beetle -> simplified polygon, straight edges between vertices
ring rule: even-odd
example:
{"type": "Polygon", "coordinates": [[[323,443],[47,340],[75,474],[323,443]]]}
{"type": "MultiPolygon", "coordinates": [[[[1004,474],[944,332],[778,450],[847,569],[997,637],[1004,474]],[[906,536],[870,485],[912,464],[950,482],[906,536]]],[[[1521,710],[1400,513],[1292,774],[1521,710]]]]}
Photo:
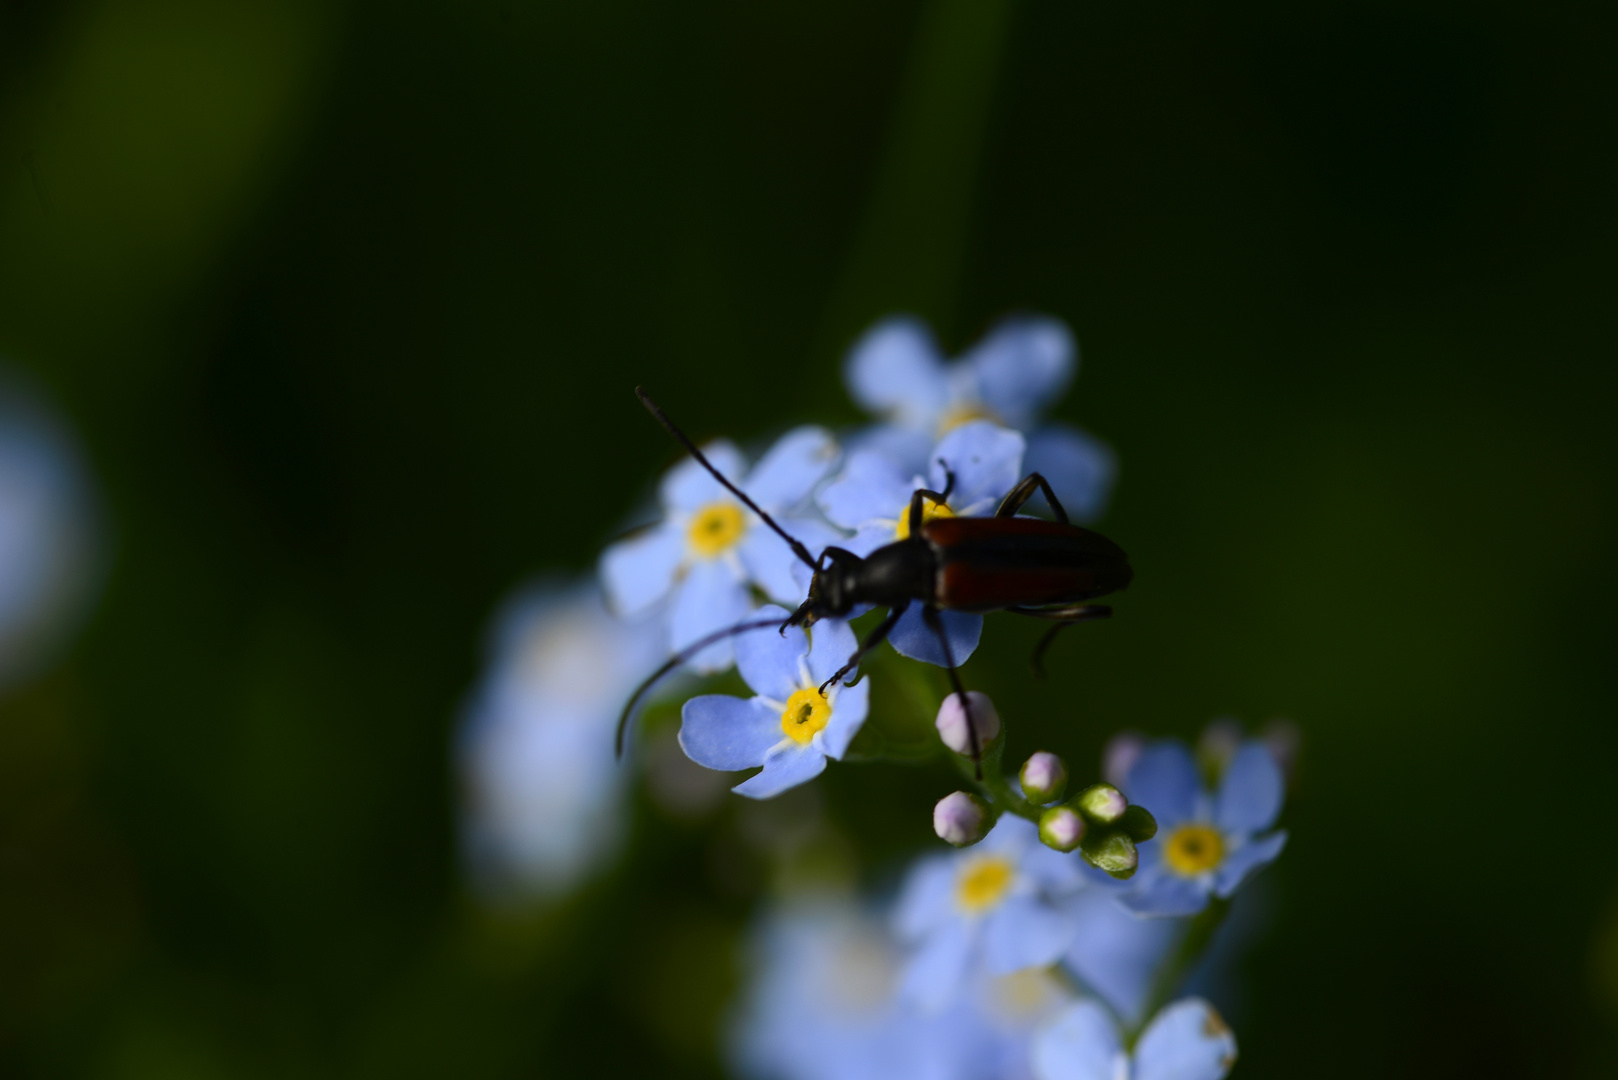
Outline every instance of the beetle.
{"type": "MultiPolygon", "coordinates": [[[[1076,623],[1111,616],[1112,608],[1087,601],[1127,588],[1134,574],[1125,553],[1116,543],[1094,531],[1072,524],[1048,482],[1037,472],[1029,474],[1004,496],[992,518],[927,517],[925,504],[946,505],[955,478],[946,465],[944,491],[917,489],[908,503],[908,535],[862,556],[835,546],[825,548],[817,559],[706,459],[702,452],[640,387],[635,388],[641,402],[699,464],[771,528],[814,573],[806,598],[784,623],[768,620],[743,622],[702,638],[669,660],[636,689],[620,717],[615,748],[621,756],[625,733],[634,705],[660,678],[712,643],[740,633],[778,625],[780,632],[830,617],[845,618],[862,605],[887,606],[889,614],[867,634],[844,665],[819,687],[820,694],[843,679],[869,651],[885,640],[911,604],[920,604],[923,620],[939,639],[952,689],[966,706],[967,699],[939,613],[944,610],[977,613],[1003,611],[1053,622],[1034,649],[1033,664],[1039,674],[1044,653],[1060,630],[1076,623]],[[1015,516],[1036,492],[1043,495],[1056,521],[1015,516]]],[[[974,762],[981,756],[978,736],[968,705],[967,720],[974,762]]]]}

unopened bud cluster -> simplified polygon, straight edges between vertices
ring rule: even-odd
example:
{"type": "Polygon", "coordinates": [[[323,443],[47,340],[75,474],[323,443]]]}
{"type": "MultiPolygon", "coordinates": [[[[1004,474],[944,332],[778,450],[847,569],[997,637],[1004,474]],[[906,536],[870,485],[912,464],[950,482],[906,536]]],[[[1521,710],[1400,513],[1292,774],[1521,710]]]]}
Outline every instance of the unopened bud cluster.
{"type": "Polygon", "coordinates": [[[1157,830],[1156,820],[1144,807],[1130,805],[1123,793],[1111,784],[1100,783],[1090,786],[1065,803],[1046,809],[1039,822],[1040,838],[1049,847],[1066,852],[1077,850],[1091,864],[1120,879],[1132,876],[1138,864],[1137,844],[1153,838],[1157,830]]]}

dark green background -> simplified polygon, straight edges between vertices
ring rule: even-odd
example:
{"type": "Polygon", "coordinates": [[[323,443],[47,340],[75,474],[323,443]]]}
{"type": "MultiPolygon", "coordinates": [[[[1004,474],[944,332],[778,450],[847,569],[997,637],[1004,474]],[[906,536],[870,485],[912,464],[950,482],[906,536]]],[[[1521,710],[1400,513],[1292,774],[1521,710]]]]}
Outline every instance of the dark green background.
{"type": "MultiPolygon", "coordinates": [[[[1615,149],[1612,13],[1601,5],[1009,3],[376,3],[13,0],[0,5],[0,352],[41,380],[83,434],[116,526],[116,561],[99,609],[62,665],[0,703],[0,1073],[126,1077],[712,1075],[711,1030],[759,875],[714,872],[733,816],[686,826],[643,808],[628,862],[570,906],[512,917],[479,913],[457,872],[448,745],[488,613],[510,586],[547,568],[584,568],[674,453],[628,392],[643,381],[697,434],[757,439],[796,421],[853,422],[836,364],[858,329],[891,310],[919,311],[954,351],[1006,310],[1049,311],[1070,321],[1084,350],[1081,375],[1060,413],[1113,443],[1123,468],[1105,530],[1129,549],[1138,573],[1113,622],[1073,632],[1050,684],[1021,679],[1034,628],[992,620],[969,672],[1015,726],[1011,750],[1060,749],[1083,773],[1112,729],[1192,734],[1212,715],[1295,718],[1305,737],[1288,854],[1269,874],[1276,917],[1250,961],[1237,1077],[1608,1077],[1618,1072],[1618,729],[1613,726],[1615,149]]],[[[860,838],[876,875],[928,838],[926,807],[951,785],[945,770],[841,766],[821,781],[829,816],[860,838]]]]}

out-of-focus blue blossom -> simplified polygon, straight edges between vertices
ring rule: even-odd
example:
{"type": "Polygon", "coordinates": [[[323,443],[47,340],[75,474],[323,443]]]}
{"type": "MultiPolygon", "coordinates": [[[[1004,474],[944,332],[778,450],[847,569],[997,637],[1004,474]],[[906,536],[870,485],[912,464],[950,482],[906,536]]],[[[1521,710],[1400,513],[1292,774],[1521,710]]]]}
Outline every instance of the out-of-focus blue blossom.
{"type": "MultiPolygon", "coordinates": [[[[840,760],[868,715],[868,682],[832,684],[823,697],[817,688],[832,676],[857,648],[857,640],[845,620],[824,619],[816,623],[809,635],[799,627],[788,627],[784,634],[772,626],[736,635],[735,652],[740,674],[757,695],[750,699],[717,694],[694,697],[683,705],[680,744],[692,760],[711,769],[730,771],[762,766],[764,770],[732,789],[748,798],[768,798],[820,775],[828,758],[840,760]]],[[[772,605],[757,610],[759,619],[788,618],[788,612],[772,605]]]]}
{"type": "Polygon", "coordinates": [[[624,795],[632,772],[614,759],[613,735],[618,715],[633,686],[658,665],[664,654],[660,631],[651,623],[627,624],[611,617],[595,584],[572,587],[538,587],[519,594],[496,619],[486,670],[465,714],[457,748],[465,795],[462,836],[471,875],[482,890],[496,899],[554,895],[566,891],[615,853],[623,832],[624,795]]]}
{"type": "Polygon", "coordinates": [[[1078,979],[1129,1024],[1140,1020],[1159,967],[1184,932],[1184,924],[1170,919],[1140,919],[1118,905],[1118,888],[1085,889],[1062,902],[1073,923],[1073,937],[1062,962],[1078,979]]]}
{"type": "MultiPolygon", "coordinates": [[[[675,652],[743,619],[753,606],[752,586],[771,598],[796,606],[807,593],[812,570],[794,556],[789,546],[694,460],[686,459],[666,473],[660,487],[663,521],[608,548],[600,563],[602,581],[613,609],[629,620],[642,616],[667,601],[668,649],[675,652]]],[[[729,442],[716,442],[704,449],[710,462],[813,553],[838,540],[836,533],[814,518],[799,515],[814,488],[836,462],[841,450],[826,430],[804,426],[785,434],[749,472],[741,454],[729,442]]],[[[729,668],[733,658],[732,643],[726,639],[700,651],[690,662],[695,670],[712,673],[729,668]]]]}
{"type": "Polygon", "coordinates": [[[983,973],[1001,975],[1054,963],[1071,944],[1074,925],[1058,901],[1092,881],[1078,856],[1059,853],[1041,844],[1034,823],[1007,813],[978,845],[961,852],[924,858],[913,868],[901,894],[894,924],[900,938],[917,947],[903,977],[902,996],[924,1008],[937,1010],[952,1001],[967,981],[983,973]]]}
{"type": "Polygon", "coordinates": [[[75,441],[60,421],[27,389],[0,372],[0,689],[18,680],[49,659],[82,615],[101,580],[102,540],[97,502],[75,441]]]}
{"type": "Polygon", "coordinates": [[[897,993],[903,961],[884,925],[845,900],[818,897],[774,913],[760,928],[751,946],[749,987],[730,1027],[729,1051],[736,1074],[757,1080],[1028,1080],[1031,1034],[1071,999],[1042,971],[977,982],[944,1011],[923,1012],[910,1007],[897,993]]]}
{"type": "MultiPolygon", "coordinates": [[[[990,516],[1022,476],[1024,437],[988,421],[974,421],[953,429],[933,446],[926,479],[882,453],[871,449],[853,451],[841,473],[819,493],[818,500],[829,520],[855,533],[838,545],[861,556],[909,535],[908,508],[914,490],[944,491],[952,472],[954,480],[947,505],[924,502],[924,519],[946,516],[990,516]]],[[[944,667],[945,657],[936,635],[923,621],[920,605],[912,605],[895,626],[887,640],[903,655],[944,667]]],[[[948,611],[939,613],[956,665],[964,662],[976,648],[981,634],[982,615],[948,611]]]]}
{"type": "Polygon", "coordinates": [[[1048,317],[1015,316],[1002,321],[960,359],[947,364],[926,325],[911,317],[895,317],[877,324],[854,345],[846,363],[845,378],[854,401],[887,421],[857,438],[855,444],[880,451],[912,471],[925,468],[932,442],[965,422],[984,418],[1028,434],[1025,466],[1046,476],[1069,513],[1079,520],[1091,520],[1103,511],[1117,470],[1112,451],[1095,438],[1064,423],[1040,424],[1041,413],[1068,388],[1076,365],[1074,340],[1064,323],[1048,317]]]}
{"type": "Polygon", "coordinates": [[[1073,1004],[1039,1032],[1032,1047],[1033,1071],[1038,1080],[1220,1080],[1228,1074],[1237,1056],[1235,1037],[1216,1010],[1202,999],[1185,998],[1160,1009],[1142,1033],[1131,1055],[1125,1051],[1113,1020],[1102,1005],[1086,999],[1073,1004]]]}
{"type": "Polygon", "coordinates": [[[1261,741],[1249,740],[1239,746],[1224,771],[1217,792],[1204,791],[1193,755],[1183,744],[1173,741],[1156,742],[1143,751],[1130,769],[1123,789],[1131,802],[1149,807],[1160,825],[1156,841],[1141,846],[1138,872],[1121,902],[1136,914],[1147,916],[1181,916],[1201,912],[1211,896],[1229,897],[1247,876],[1276,858],[1286,843],[1286,831],[1268,832],[1280,812],[1284,793],[1284,779],[1271,753],[1261,741]]]}

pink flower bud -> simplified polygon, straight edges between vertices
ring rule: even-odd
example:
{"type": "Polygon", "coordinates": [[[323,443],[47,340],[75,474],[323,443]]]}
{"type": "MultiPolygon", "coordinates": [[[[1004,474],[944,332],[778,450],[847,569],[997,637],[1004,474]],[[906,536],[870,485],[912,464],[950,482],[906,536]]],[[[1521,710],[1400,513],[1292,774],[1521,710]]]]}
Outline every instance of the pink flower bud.
{"type": "Polygon", "coordinates": [[[967,705],[963,707],[960,696],[952,693],[943,700],[936,718],[936,726],[945,745],[958,754],[969,756],[972,752],[972,741],[967,721],[968,706],[976,730],[979,750],[985,749],[1000,735],[1001,723],[997,712],[988,695],[969,690],[966,694],[967,705]]]}
{"type": "Polygon", "coordinates": [[[957,791],[940,800],[935,806],[933,817],[935,832],[940,838],[957,847],[968,846],[982,839],[986,832],[987,807],[981,799],[962,791],[957,791]]]}

